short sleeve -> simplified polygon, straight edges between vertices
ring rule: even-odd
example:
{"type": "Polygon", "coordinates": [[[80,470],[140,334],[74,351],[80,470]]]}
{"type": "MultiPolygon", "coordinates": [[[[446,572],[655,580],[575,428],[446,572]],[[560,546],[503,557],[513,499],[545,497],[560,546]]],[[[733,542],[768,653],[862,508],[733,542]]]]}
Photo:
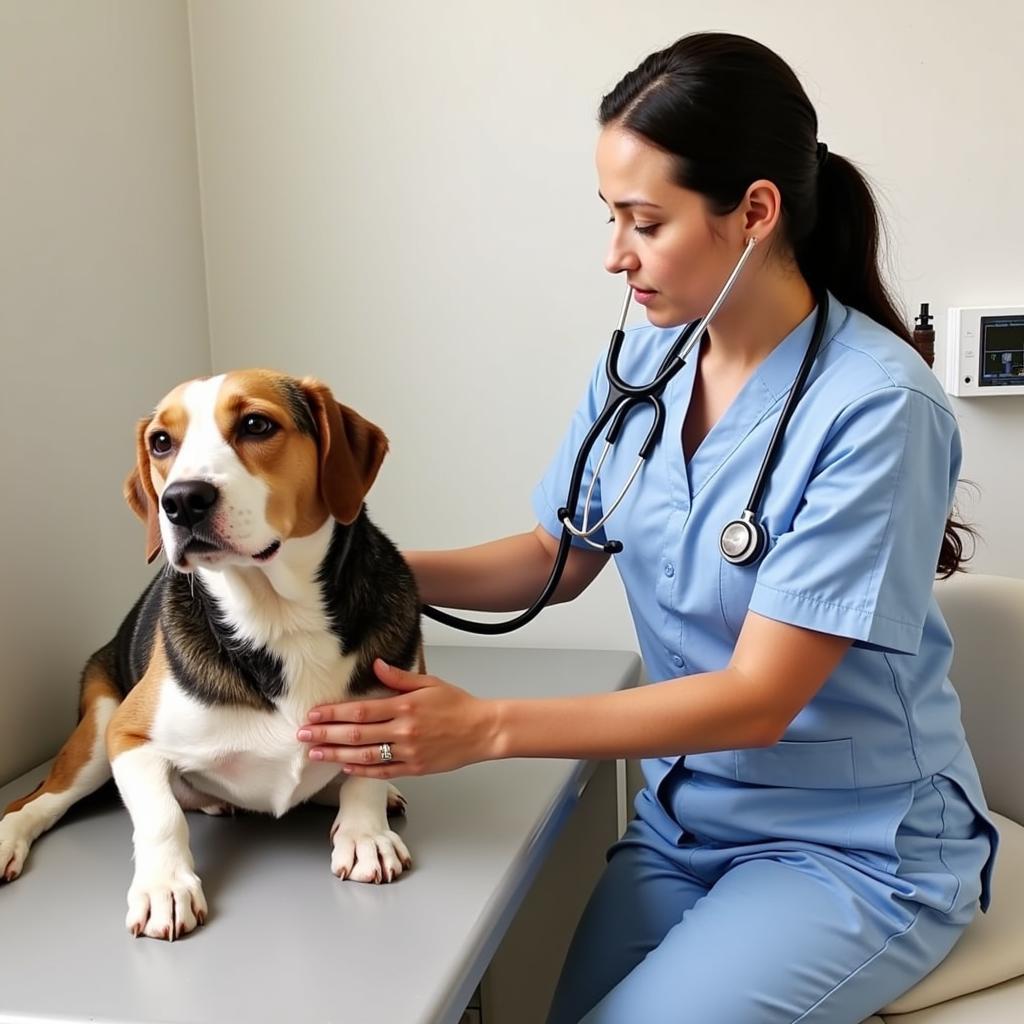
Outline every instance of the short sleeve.
{"type": "MultiPolygon", "coordinates": [[[[596,365],[586,390],[573,415],[568,428],[549,466],[533,492],[532,502],[537,521],[547,532],[556,537],[562,534],[562,526],[557,513],[565,505],[574,464],[585,437],[603,408],[608,391],[603,355],[596,365]]],[[[581,527],[583,503],[593,479],[594,468],[604,440],[600,438],[588,457],[581,484],[575,524],[581,527]]],[[[599,479],[591,499],[590,524],[596,523],[602,517],[599,479]]],[[[602,544],[607,541],[603,528],[591,535],[592,542],[602,544]]],[[[581,538],[573,537],[572,544],[577,547],[590,548],[581,538]]]]}
{"type": "Polygon", "coordinates": [[[844,409],[832,424],[790,528],[778,538],[760,565],[748,608],[766,617],[823,632],[852,638],[861,645],[907,654],[916,654],[930,601],[945,525],[952,502],[961,462],[959,433],[952,412],[931,398],[908,387],[886,386],[859,399],[844,409]]]}

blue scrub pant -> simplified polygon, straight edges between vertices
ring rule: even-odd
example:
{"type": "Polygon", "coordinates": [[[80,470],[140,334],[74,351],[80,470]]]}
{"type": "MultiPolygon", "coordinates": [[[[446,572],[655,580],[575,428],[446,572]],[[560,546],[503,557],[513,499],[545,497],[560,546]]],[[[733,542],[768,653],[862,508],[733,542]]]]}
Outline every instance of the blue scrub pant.
{"type": "Polygon", "coordinates": [[[609,854],[609,863],[577,928],[550,1011],[549,1024],[794,1024],[857,1024],[904,992],[941,962],[977,911],[982,873],[993,846],[985,825],[952,788],[926,780],[916,784],[913,805],[896,833],[897,866],[857,852],[806,842],[774,841],[728,845],[690,834],[685,842],[669,843],[655,816],[665,813],[652,798],[638,800],[639,815],[609,854]]]}

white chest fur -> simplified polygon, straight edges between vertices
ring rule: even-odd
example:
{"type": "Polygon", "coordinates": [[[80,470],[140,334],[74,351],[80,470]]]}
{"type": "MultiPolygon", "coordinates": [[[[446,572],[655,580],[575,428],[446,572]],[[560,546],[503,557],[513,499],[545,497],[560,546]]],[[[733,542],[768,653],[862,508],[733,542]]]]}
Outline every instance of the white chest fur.
{"type": "MultiPolygon", "coordinates": [[[[245,808],[279,815],[316,794],[338,773],[338,765],[309,761],[307,746],[296,739],[296,733],[315,704],[344,699],[354,657],[343,658],[338,650],[336,657],[326,657],[297,671],[285,669],[286,693],[271,712],[233,706],[205,706],[171,681],[163,688],[152,732],[153,744],[197,789],[245,808]]],[[[337,651],[337,640],[327,636],[332,645],[337,651]]]]}
{"type": "Polygon", "coordinates": [[[213,595],[235,634],[280,659],[285,690],[272,711],[227,705],[206,706],[169,679],[162,689],[151,738],[163,754],[197,789],[242,807],[279,815],[314,795],[338,774],[338,765],[309,761],[307,746],[296,739],[296,733],[314,705],[347,699],[349,679],[357,661],[357,654],[342,655],[338,638],[330,632],[314,572],[330,534],[286,542],[278,559],[268,569],[243,572],[202,572],[203,585],[213,595]]]}

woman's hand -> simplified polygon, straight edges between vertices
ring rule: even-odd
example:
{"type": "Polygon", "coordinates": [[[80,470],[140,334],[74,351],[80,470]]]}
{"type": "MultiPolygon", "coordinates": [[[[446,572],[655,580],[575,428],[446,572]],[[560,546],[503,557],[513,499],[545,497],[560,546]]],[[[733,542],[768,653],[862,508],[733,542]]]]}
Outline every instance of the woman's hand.
{"type": "Polygon", "coordinates": [[[448,771],[496,756],[497,720],[492,704],[436,677],[404,671],[377,659],[373,667],[378,680],[394,691],[394,696],[319,706],[309,711],[308,722],[297,733],[298,740],[311,744],[309,759],[339,762],[347,774],[383,779],[448,771]],[[392,760],[381,760],[381,744],[389,744],[392,760]]]}

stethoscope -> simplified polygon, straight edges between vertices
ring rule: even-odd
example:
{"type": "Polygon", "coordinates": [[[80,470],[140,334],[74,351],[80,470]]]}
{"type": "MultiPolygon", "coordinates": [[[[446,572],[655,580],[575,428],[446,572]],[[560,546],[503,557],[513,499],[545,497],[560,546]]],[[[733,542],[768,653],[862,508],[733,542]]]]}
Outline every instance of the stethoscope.
{"type": "MultiPolygon", "coordinates": [[[[614,556],[624,549],[618,540],[598,542],[590,538],[604,526],[624,498],[643,465],[660,440],[665,418],[663,391],[682,368],[693,347],[704,337],[707,327],[727,297],[757,242],[752,237],[707,315],[683,328],[662,362],[656,375],[647,384],[633,385],[624,381],[618,371],[619,356],[625,336],[624,327],[633,290],[628,287],[617,327],[612,334],[605,366],[609,389],[605,404],[582,442],[573,467],[565,506],[557,512],[563,529],[549,580],[532,605],[518,616],[504,622],[479,622],[455,616],[428,605],[422,606],[425,616],[463,631],[492,635],[510,632],[528,623],[545,607],[560,581],[574,535],[595,549],[614,556]],[[653,408],[653,420],[629,477],[607,511],[593,525],[589,522],[592,499],[603,466],[630,412],[643,404],[653,408]],[[580,526],[574,525],[585,467],[599,435],[610,422],[604,446],[587,492],[580,526]]],[[[720,556],[732,565],[744,566],[756,563],[766,551],[768,534],[759,517],[760,504],[784,436],[822,342],[828,318],[828,296],[823,293],[817,296],[817,309],[812,336],[765,453],[753,489],[741,515],[724,525],[719,538],[720,556]]]]}

